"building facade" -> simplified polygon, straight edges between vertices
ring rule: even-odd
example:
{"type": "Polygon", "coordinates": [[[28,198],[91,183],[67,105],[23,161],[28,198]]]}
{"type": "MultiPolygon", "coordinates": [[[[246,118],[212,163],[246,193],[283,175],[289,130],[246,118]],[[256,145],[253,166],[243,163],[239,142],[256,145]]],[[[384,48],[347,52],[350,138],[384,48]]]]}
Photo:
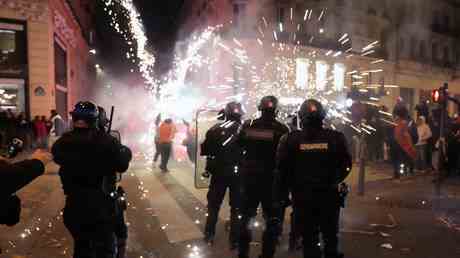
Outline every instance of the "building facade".
{"type": "MultiPolygon", "coordinates": [[[[349,72],[356,71],[360,72],[372,70],[381,72],[371,74],[364,72],[364,82],[362,87],[381,84],[388,85],[387,96],[381,97],[381,104],[390,107],[394,106],[397,97],[401,96],[411,109],[418,103],[428,99],[432,89],[438,88],[445,82],[449,83],[452,94],[460,94],[460,15],[460,1],[450,0],[441,1],[437,0],[412,1],[386,0],[379,1],[359,0],[195,0],[187,2],[184,8],[184,23],[183,36],[207,26],[224,25],[223,37],[230,41],[234,38],[249,45],[256,45],[261,36],[270,36],[273,42],[282,42],[293,47],[326,53],[330,50],[343,52],[340,56],[332,61],[325,57],[327,62],[339,62],[344,64],[346,68],[345,84],[349,87],[355,83],[357,75],[349,72]],[[375,42],[378,47],[372,49],[372,53],[363,55],[363,49],[375,42]],[[349,40],[340,40],[346,33],[349,40]],[[276,39],[272,36],[276,32],[276,39]]],[[[276,55],[268,50],[263,56],[276,55]]]]}
{"type": "Polygon", "coordinates": [[[56,109],[66,120],[70,108],[79,100],[88,97],[95,74],[89,53],[92,37],[92,0],[0,0],[0,109],[10,109],[18,113],[23,112],[32,117],[39,115],[48,116],[51,109],[56,109]]]}

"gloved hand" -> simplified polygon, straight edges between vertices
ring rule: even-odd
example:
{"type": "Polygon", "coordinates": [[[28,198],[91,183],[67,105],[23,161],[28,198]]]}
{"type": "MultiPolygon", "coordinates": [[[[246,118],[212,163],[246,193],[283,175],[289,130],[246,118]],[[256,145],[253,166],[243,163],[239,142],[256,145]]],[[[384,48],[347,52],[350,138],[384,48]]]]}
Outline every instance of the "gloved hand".
{"type": "Polygon", "coordinates": [[[212,174],[208,171],[206,171],[202,173],[202,177],[207,178],[209,178],[211,175],[212,174]]]}

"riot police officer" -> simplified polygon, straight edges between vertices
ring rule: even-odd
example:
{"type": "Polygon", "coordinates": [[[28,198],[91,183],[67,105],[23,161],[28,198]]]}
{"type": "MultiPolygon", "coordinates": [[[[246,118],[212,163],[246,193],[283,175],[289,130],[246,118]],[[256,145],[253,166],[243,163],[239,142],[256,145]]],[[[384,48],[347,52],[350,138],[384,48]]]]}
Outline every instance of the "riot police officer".
{"type": "Polygon", "coordinates": [[[116,139],[105,132],[98,129],[98,109],[96,105],[90,102],[79,102],[71,113],[73,124],[73,130],[63,135],[55,144],[52,149],[55,162],[60,165],[59,173],[66,198],[63,217],[65,225],[74,239],[74,258],[87,257],[93,257],[112,258],[116,256],[116,237],[115,233],[116,223],[116,194],[110,191],[116,187],[106,184],[107,177],[114,177],[117,172],[123,172],[127,170],[132,156],[129,148],[121,145],[116,139]]]}
{"type": "Polygon", "coordinates": [[[216,124],[207,131],[205,140],[201,146],[201,155],[207,155],[206,173],[211,174],[211,179],[209,189],[207,196],[208,204],[208,215],[205,228],[205,241],[212,245],[214,238],[216,225],[218,218],[218,214],[226,192],[228,187],[230,195],[229,203],[231,208],[229,244],[231,249],[235,249],[237,246],[239,234],[240,198],[240,177],[238,171],[240,162],[242,155],[242,151],[236,141],[241,125],[241,118],[243,114],[241,104],[236,102],[231,102],[226,105],[223,113],[225,121],[216,124]]]}
{"type": "Polygon", "coordinates": [[[317,100],[309,99],[302,104],[299,113],[302,130],[292,132],[282,137],[277,152],[277,179],[275,184],[279,190],[277,196],[278,200],[289,191],[292,195],[294,212],[299,223],[302,227],[300,231],[303,238],[304,257],[315,258],[323,257],[318,242],[318,235],[321,231],[324,244],[324,258],[331,258],[344,257],[338,251],[338,236],[340,207],[342,203],[338,185],[349,175],[351,168],[351,157],[347,149],[345,137],[342,133],[332,130],[323,128],[323,120],[326,114],[321,104],[317,100]]]}
{"type": "MultiPolygon", "coordinates": [[[[117,258],[125,258],[126,254],[126,249],[128,234],[128,230],[127,225],[125,221],[125,212],[127,208],[127,202],[125,196],[125,192],[122,186],[118,185],[118,181],[122,178],[115,174],[110,174],[112,175],[105,176],[103,183],[104,192],[108,193],[112,193],[112,197],[116,199],[115,206],[115,232],[117,247],[117,258]]],[[[98,129],[102,132],[110,133],[111,127],[111,122],[107,116],[107,113],[103,107],[98,106],[98,129]]]]}
{"type": "Polygon", "coordinates": [[[276,149],[280,138],[289,131],[288,127],[282,123],[276,120],[278,109],[278,101],[276,97],[272,96],[266,96],[261,99],[258,108],[261,113],[261,117],[257,119],[244,121],[239,137],[239,142],[245,153],[241,165],[242,186],[243,192],[242,216],[239,249],[239,258],[247,258],[249,251],[249,244],[251,240],[250,222],[257,214],[257,208],[261,203],[265,222],[265,230],[263,235],[262,258],[273,258],[278,235],[278,224],[272,220],[277,216],[274,213],[272,195],[273,173],[275,166],[276,149]]]}

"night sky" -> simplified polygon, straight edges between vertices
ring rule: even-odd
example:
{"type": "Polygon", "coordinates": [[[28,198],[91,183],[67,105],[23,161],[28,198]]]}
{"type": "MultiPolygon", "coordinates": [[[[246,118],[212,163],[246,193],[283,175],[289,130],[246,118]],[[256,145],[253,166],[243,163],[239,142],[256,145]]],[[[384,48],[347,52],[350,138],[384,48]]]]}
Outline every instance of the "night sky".
{"type": "MultiPolygon", "coordinates": [[[[166,72],[170,66],[172,54],[178,31],[180,27],[180,14],[182,5],[185,0],[133,0],[137,6],[142,18],[148,39],[151,46],[155,51],[157,60],[155,67],[156,73],[160,74],[166,72]]],[[[137,71],[136,67],[129,63],[125,57],[128,47],[120,35],[109,26],[110,20],[104,12],[102,1],[97,1],[96,8],[96,29],[98,37],[99,58],[100,56],[103,65],[110,69],[111,73],[120,76],[126,76],[130,69],[133,68],[137,71]]]]}

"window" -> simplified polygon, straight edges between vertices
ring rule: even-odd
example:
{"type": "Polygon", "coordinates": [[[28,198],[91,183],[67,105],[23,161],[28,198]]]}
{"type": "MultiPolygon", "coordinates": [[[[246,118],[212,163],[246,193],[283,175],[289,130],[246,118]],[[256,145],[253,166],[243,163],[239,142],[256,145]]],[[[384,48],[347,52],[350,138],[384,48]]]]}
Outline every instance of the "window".
{"type": "Polygon", "coordinates": [[[328,77],[329,65],[324,61],[316,61],[316,90],[320,91],[324,91],[328,82],[328,77]]]}
{"type": "Polygon", "coordinates": [[[419,56],[420,60],[424,61],[425,59],[426,61],[426,44],[424,40],[422,40],[420,44],[419,52],[419,56]]]}
{"type": "Polygon", "coordinates": [[[25,100],[24,79],[0,79],[0,111],[8,109],[12,109],[12,111],[16,113],[25,112],[25,100]]]}
{"type": "Polygon", "coordinates": [[[66,121],[67,117],[68,112],[67,111],[68,103],[67,88],[68,84],[67,67],[67,54],[65,50],[57,41],[55,38],[54,48],[55,56],[55,92],[56,110],[66,121]]]}
{"type": "Polygon", "coordinates": [[[404,38],[400,38],[399,43],[399,51],[401,57],[404,53],[405,47],[405,43],[404,38]]]}
{"type": "Polygon", "coordinates": [[[444,21],[443,28],[444,30],[449,31],[450,27],[450,17],[446,15],[444,17],[444,21]]]}
{"type": "Polygon", "coordinates": [[[285,13],[285,8],[283,7],[279,7],[278,10],[278,23],[284,23],[285,13]]]}
{"type": "Polygon", "coordinates": [[[438,61],[438,45],[437,43],[433,43],[432,46],[432,62],[434,62],[438,61]]]}
{"type": "Polygon", "coordinates": [[[447,47],[444,47],[443,54],[443,60],[442,60],[444,64],[448,64],[450,62],[449,47],[445,46],[447,47]]]}
{"type": "Polygon", "coordinates": [[[236,3],[238,4],[233,4],[233,21],[236,26],[240,26],[238,25],[242,22],[240,21],[245,18],[246,8],[246,4],[242,3],[236,3]]]}
{"type": "Polygon", "coordinates": [[[27,49],[26,34],[24,25],[12,23],[6,23],[0,22],[0,77],[17,78],[24,78],[26,74],[27,58],[27,49]]]}
{"type": "Polygon", "coordinates": [[[236,25],[238,25],[238,23],[240,12],[239,6],[238,4],[234,4],[233,7],[233,23],[236,25]]]}
{"type": "Polygon", "coordinates": [[[376,16],[377,15],[377,11],[374,9],[376,8],[370,7],[368,9],[368,14],[371,15],[376,16]]]}
{"type": "Polygon", "coordinates": [[[409,110],[413,110],[415,106],[414,104],[415,96],[415,92],[413,88],[409,88],[401,87],[400,90],[400,96],[406,104],[406,106],[409,110]]]}
{"type": "Polygon", "coordinates": [[[415,59],[417,55],[416,51],[417,49],[417,41],[415,37],[411,37],[411,41],[410,42],[411,48],[410,57],[413,59],[415,59]]]}
{"type": "Polygon", "coordinates": [[[64,50],[56,41],[54,45],[55,53],[55,83],[60,86],[63,87],[67,87],[67,54],[65,50],[64,50]]]}
{"type": "Polygon", "coordinates": [[[433,26],[436,26],[440,25],[439,18],[439,13],[438,11],[434,11],[433,13],[432,22],[433,26]]]}

